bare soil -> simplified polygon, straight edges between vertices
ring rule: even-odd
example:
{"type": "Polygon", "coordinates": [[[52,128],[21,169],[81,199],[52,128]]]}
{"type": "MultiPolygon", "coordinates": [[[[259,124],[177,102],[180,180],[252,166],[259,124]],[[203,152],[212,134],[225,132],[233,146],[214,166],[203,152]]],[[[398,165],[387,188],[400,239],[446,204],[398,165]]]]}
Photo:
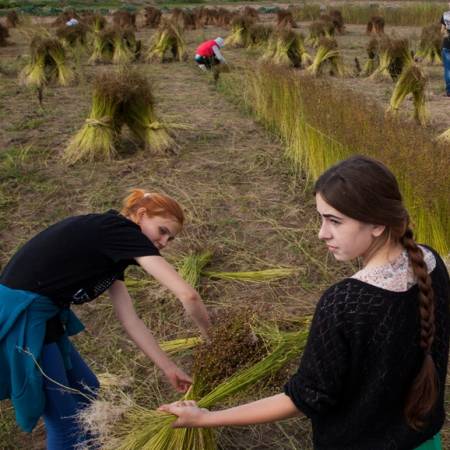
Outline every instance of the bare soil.
{"type": "MultiPolygon", "coordinates": [[[[120,158],[111,163],[79,164],[70,168],[63,166],[60,160],[61,153],[71,136],[81,127],[90,109],[90,82],[96,72],[116,69],[112,66],[81,66],[80,83],[66,88],[52,87],[45,90],[43,110],[39,108],[35,93],[17,83],[17,76],[26,61],[27,39],[17,30],[12,30],[10,39],[13,45],[0,49],[0,55],[3,69],[0,84],[2,126],[0,140],[5,171],[1,180],[4,196],[9,198],[3,208],[4,220],[1,227],[1,263],[5,263],[18,246],[47,225],[68,215],[117,208],[129,188],[139,186],[151,191],[165,191],[182,202],[188,217],[188,225],[166,255],[174,263],[190,251],[209,248],[216,253],[210,266],[212,270],[255,270],[279,266],[299,268],[297,276],[269,284],[249,284],[202,280],[201,292],[213,315],[218,318],[234,305],[251,304],[263,314],[311,315],[320,292],[328,283],[347,270],[327,259],[326,252],[316,241],[317,221],[311,192],[298,180],[293,179],[283,157],[283,145],[250,117],[224,98],[209,78],[191,62],[159,64],[140,63],[135,66],[152,80],[160,117],[169,121],[189,125],[191,129],[178,132],[176,154],[153,154],[133,144],[125,132],[120,158]]],[[[144,389],[140,394],[151,406],[174,397],[150,363],[137,352],[114,321],[111,305],[105,297],[78,309],[88,331],[74,340],[97,373],[108,372],[123,376],[133,375],[137,380],[150,379],[150,384],[159,386],[155,397],[155,387],[144,389]]],[[[168,294],[156,286],[133,290],[138,312],[160,339],[196,334],[192,324],[184,318],[181,306],[168,294]]],[[[292,448],[279,425],[260,428],[251,433],[223,432],[224,448],[292,448]],[[273,438],[267,439],[266,429],[273,438]]],[[[7,448],[43,448],[42,425],[29,438],[10,426],[15,435],[8,435],[7,448]]],[[[294,429],[303,448],[310,448],[307,422],[294,426],[288,423],[285,427],[294,429]]],[[[203,32],[192,32],[188,37],[191,50],[207,35],[203,32]]],[[[150,33],[145,31],[138,34],[147,43],[150,33]]],[[[10,417],[11,413],[5,401],[2,412],[10,417]]]]}
{"type": "MultiPolygon", "coordinates": [[[[294,179],[283,155],[283,144],[218,91],[210,78],[198,69],[191,60],[184,63],[139,63],[135,66],[152,80],[159,114],[162,119],[189,125],[190,129],[177,132],[177,153],[153,154],[133,143],[125,132],[120,157],[112,163],[86,163],[66,168],[60,161],[61,152],[70,138],[82,125],[90,109],[90,83],[97,72],[115,70],[113,66],[90,66],[84,60],[77,68],[80,82],[72,87],[49,87],[44,94],[44,109],[39,108],[35,93],[17,83],[17,76],[27,60],[28,48],[26,36],[18,30],[11,30],[10,46],[0,48],[0,211],[0,264],[4,265],[18,246],[47,225],[70,215],[119,208],[121,200],[132,186],[165,192],[175,197],[184,207],[189,219],[185,229],[166,254],[168,260],[174,263],[191,251],[210,249],[214,251],[211,270],[254,270],[278,266],[299,268],[297,276],[269,284],[247,284],[201,279],[200,292],[217,320],[235,305],[253,305],[263,316],[311,314],[322,290],[332,282],[349,273],[350,267],[336,264],[317,241],[317,220],[311,191],[301,179],[294,179]]],[[[150,408],[175,397],[151,362],[140,355],[121,330],[106,297],[77,309],[88,330],[74,340],[97,374],[108,372],[130,380],[129,391],[150,408]]],[[[221,449],[312,449],[309,423],[305,420],[291,420],[281,424],[222,431],[220,435],[221,449]]],[[[131,290],[138,312],[160,340],[196,334],[195,328],[184,316],[180,305],[166,292],[153,284],[131,290]]],[[[0,414],[6,424],[0,431],[0,449],[44,449],[45,439],[42,424],[28,437],[13,426],[12,413],[7,402],[2,402],[0,414]]],[[[450,128],[450,103],[439,96],[439,68],[430,68],[433,75],[429,94],[432,123],[438,129],[450,128]]],[[[337,38],[349,66],[354,56],[363,57],[367,40],[362,27],[348,25],[346,34],[337,38]]],[[[386,105],[393,85],[370,83],[365,79],[349,78],[336,80],[336,86],[343,84],[386,105]]],[[[209,28],[186,33],[191,57],[200,40],[226,34],[224,30],[209,28]]],[[[244,50],[225,48],[226,58],[237,67],[253,61],[244,50]]],[[[146,45],[152,32],[142,29],[137,35],[146,45]]],[[[419,33],[417,29],[400,29],[399,34],[419,33]]],[[[132,275],[146,280],[142,273],[133,268],[132,275]]],[[[307,24],[301,24],[300,30],[306,31],[307,24]]],[[[189,360],[182,361],[189,368],[189,360]]],[[[254,397],[263,393],[254,391],[254,397]]]]}

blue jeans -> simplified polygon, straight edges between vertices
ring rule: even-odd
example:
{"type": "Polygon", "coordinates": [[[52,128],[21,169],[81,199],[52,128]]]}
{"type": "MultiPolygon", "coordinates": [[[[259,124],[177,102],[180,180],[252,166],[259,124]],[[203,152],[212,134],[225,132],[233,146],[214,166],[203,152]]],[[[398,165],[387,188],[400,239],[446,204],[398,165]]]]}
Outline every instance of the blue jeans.
{"type": "MultiPolygon", "coordinates": [[[[74,450],[75,446],[87,441],[91,437],[80,429],[75,417],[78,412],[89,404],[90,400],[79,394],[70,392],[59,386],[54,382],[44,377],[44,388],[46,399],[46,404],[43,416],[47,433],[47,450],[74,450]]],[[[98,380],[72,345],[70,354],[72,369],[66,371],[60,349],[56,343],[51,343],[43,346],[41,358],[42,369],[47,376],[60,384],[82,392],[92,398],[95,394],[99,387],[98,380]]]]}
{"type": "Polygon", "coordinates": [[[196,55],[195,60],[199,65],[201,64],[205,65],[208,69],[210,69],[215,65],[221,64],[220,63],[220,61],[216,58],[213,56],[208,58],[208,57],[201,56],[197,56],[196,55]]]}
{"type": "Polygon", "coordinates": [[[447,94],[450,94],[450,49],[443,48],[442,51],[442,59],[444,67],[444,77],[446,85],[446,90],[447,94]]]}

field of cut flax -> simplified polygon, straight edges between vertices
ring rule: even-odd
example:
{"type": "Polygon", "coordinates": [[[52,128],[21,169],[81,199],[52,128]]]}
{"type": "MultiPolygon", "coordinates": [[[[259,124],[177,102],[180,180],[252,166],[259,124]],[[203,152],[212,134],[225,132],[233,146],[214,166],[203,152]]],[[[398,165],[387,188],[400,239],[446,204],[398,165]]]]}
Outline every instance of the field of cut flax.
{"type": "MultiPolygon", "coordinates": [[[[120,208],[122,198],[134,187],[167,193],[181,202],[187,217],[187,225],[164,255],[199,290],[215,322],[220,325],[216,346],[195,350],[199,332],[185,316],[179,302],[136,267],[127,271],[127,284],[139,316],[167,348],[187,371],[198,370],[198,361],[224,358],[217,349],[232,341],[231,354],[252,354],[247,365],[228,357],[218,381],[210,364],[209,376],[196,381],[194,394],[208,405],[226,406],[278,392],[297,366],[310,316],[323,289],[356,270],[353,265],[337,263],[316,239],[319,225],[310,183],[326,165],[355,151],[385,157],[374,150],[383,143],[383,114],[368,115],[369,104],[384,111],[394,83],[351,77],[355,56],[363,62],[368,39],[361,25],[347,25],[345,33],[336,37],[348,71],[344,77],[312,78],[298,112],[295,105],[271,103],[271,115],[264,95],[272,89],[289,94],[289,79],[298,87],[300,72],[281,66],[256,70],[263,48],[223,48],[232,72],[220,74],[218,84],[192,62],[196,46],[205,39],[233,34],[228,22],[203,18],[202,24],[191,25],[189,15],[179,14],[182,34],[163,35],[149,26],[150,10],[137,14],[137,29],[113,33],[98,30],[91,47],[74,42],[54,54],[52,18],[27,18],[21,25],[9,29],[8,45],[0,48],[0,266],[30,237],[50,224],[67,216],[120,208]],[[341,123],[329,119],[333,114],[343,121],[349,117],[342,105],[347,97],[354,108],[361,98],[356,123],[373,120],[374,133],[367,132],[353,149],[347,143],[356,141],[356,135],[341,129],[341,123]],[[318,161],[306,156],[296,140],[307,137],[321,149],[325,144],[335,153],[318,161]],[[314,108],[314,89],[332,90],[333,112],[314,108]],[[316,134],[305,134],[305,128],[294,130],[296,121],[278,122],[291,111],[293,118],[303,112],[316,134]],[[225,339],[227,331],[237,337],[248,326],[255,341],[243,332],[241,340],[225,339]],[[283,342],[295,343],[298,353],[284,354],[283,342]],[[377,139],[365,152],[361,142],[377,135],[377,139]],[[59,82],[70,69],[74,79],[67,85],[59,82]],[[37,31],[41,37],[30,50],[29,43],[37,31]],[[39,58],[50,65],[39,73],[39,58]],[[98,153],[83,152],[96,142],[98,153]],[[126,84],[133,84],[133,92],[124,94],[126,84]],[[128,61],[125,72],[119,63],[121,58],[128,61]],[[272,372],[263,366],[266,360],[275,368],[272,372]],[[185,60],[179,50],[188,52],[185,60]]],[[[155,366],[139,352],[121,328],[106,295],[75,309],[87,329],[73,340],[104,386],[97,412],[86,421],[104,436],[103,448],[145,448],[209,449],[312,449],[310,423],[305,419],[293,419],[270,425],[225,429],[209,434],[168,436],[158,430],[149,441],[146,421],[154,421],[153,410],[161,403],[178,399],[155,366]],[[108,434],[114,425],[119,432],[108,442],[108,434]]],[[[44,428],[41,422],[30,435],[18,431],[9,401],[2,401],[0,408],[0,449],[46,449],[44,428]]],[[[416,134],[419,144],[450,127],[449,107],[441,96],[440,66],[429,66],[427,96],[431,118],[427,130],[416,134]]],[[[414,205],[424,216],[445,207],[445,182],[440,188],[439,201],[430,203],[437,181],[431,187],[424,181],[411,187],[411,196],[422,195],[414,205]]],[[[437,221],[435,236],[448,249],[448,218],[437,221]]],[[[418,39],[419,27],[391,27],[396,35],[418,39]]],[[[298,28],[293,31],[308,36],[311,22],[297,14],[298,28]]],[[[280,61],[290,61],[289,35],[283,35],[280,61]]],[[[296,56],[308,51],[312,59],[317,50],[296,40],[296,56]]],[[[426,166],[427,181],[431,171],[440,177],[442,165],[426,166]]],[[[259,15],[265,25],[275,24],[275,14],[259,15]]],[[[443,430],[444,445],[450,445],[448,425],[443,430]]],[[[416,133],[416,126],[406,117],[407,130],[416,133]]],[[[386,158],[401,168],[401,156],[386,158]]],[[[124,19],[108,15],[108,24],[124,19]]],[[[441,154],[441,163],[448,160],[448,154],[441,154]]],[[[392,136],[390,151],[397,142],[392,136]]]]}

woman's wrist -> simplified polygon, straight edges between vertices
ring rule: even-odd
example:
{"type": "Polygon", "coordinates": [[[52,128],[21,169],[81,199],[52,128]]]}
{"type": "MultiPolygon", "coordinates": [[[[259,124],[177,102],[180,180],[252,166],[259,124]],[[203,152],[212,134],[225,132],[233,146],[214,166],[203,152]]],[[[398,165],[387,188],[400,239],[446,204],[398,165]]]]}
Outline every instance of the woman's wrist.
{"type": "Polygon", "coordinates": [[[164,356],[160,361],[156,362],[157,366],[165,373],[166,373],[176,368],[177,368],[176,364],[170,359],[166,356],[164,356]]]}
{"type": "Polygon", "coordinates": [[[200,408],[200,409],[197,415],[194,420],[193,426],[197,428],[204,428],[218,426],[214,424],[214,412],[207,410],[209,409],[200,408]]]}

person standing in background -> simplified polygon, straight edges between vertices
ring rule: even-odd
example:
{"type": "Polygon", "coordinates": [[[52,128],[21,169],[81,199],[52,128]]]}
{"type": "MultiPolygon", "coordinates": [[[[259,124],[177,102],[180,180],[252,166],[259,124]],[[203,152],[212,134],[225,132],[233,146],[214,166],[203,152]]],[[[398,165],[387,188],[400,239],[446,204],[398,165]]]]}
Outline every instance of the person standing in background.
{"type": "Polygon", "coordinates": [[[446,96],[450,98],[450,1],[449,4],[449,10],[443,13],[441,20],[441,30],[444,35],[441,52],[444,69],[444,76],[446,87],[446,96]]]}

